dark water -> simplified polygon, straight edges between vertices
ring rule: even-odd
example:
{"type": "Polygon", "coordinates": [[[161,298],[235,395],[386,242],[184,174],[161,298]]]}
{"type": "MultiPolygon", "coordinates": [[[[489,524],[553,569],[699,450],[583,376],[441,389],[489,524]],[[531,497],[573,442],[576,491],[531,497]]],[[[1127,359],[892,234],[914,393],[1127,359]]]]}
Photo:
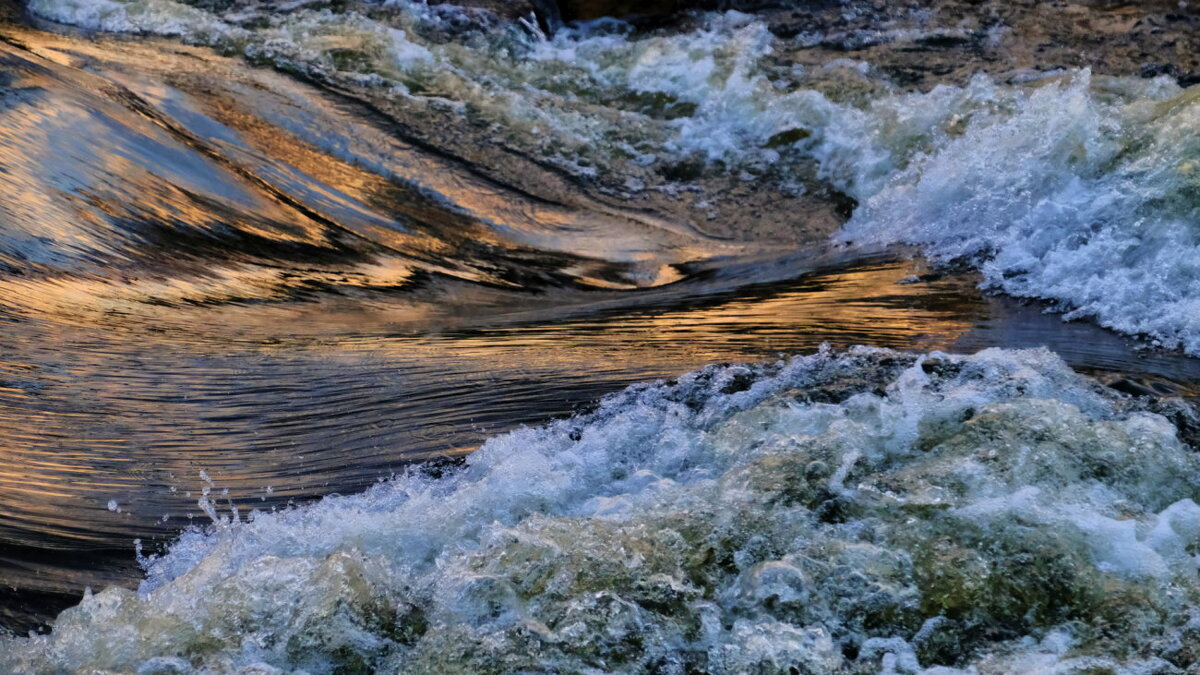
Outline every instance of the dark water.
{"type": "Polygon", "coordinates": [[[196,503],[205,487],[240,507],[266,509],[363,488],[415,461],[467,453],[490,434],[568,413],[632,382],[676,375],[715,361],[758,360],[832,344],[971,351],[990,346],[1049,346],[1077,366],[1168,392],[1188,393],[1200,370],[1195,360],[1136,349],[1131,342],[1085,323],[1065,323],[1036,306],[979,294],[972,276],[926,277],[917,283],[897,283],[923,268],[899,253],[843,254],[804,242],[714,240],[639,212],[624,212],[579,198],[556,204],[513,190],[446,156],[406,143],[387,123],[351,102],[202,52],[147,42],[103,45],[7,27],[0,50],[0,412],[0,625],[24,631],[76,601],[85,587],[135,583],[134,539],[159,547],[187,525],[208,521],[196,503]]]}

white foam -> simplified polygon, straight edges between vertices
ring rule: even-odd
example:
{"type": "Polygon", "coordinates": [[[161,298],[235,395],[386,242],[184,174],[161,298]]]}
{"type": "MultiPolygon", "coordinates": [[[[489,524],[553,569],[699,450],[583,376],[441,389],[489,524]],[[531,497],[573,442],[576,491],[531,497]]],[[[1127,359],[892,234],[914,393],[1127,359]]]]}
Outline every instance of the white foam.
{"type": "Polygon", "coordinates": [[[1004,86],[979,76],[964,87],[939,86],[927,93],[900,93],[879,74],[860,64],[846,64],[868,91],[836,101],[811,86],[831,69],[797,69],[775,58],[780,45],[764,24],[737,12],[708,15],[694,32],[632,36],[613,21],[544,36],[530,24],[486,25],[458,41],[434,36],[451,29],[453,13],[406,1],[391,2],[389,18],[307,9],[266,17],[265,27],[244,28],[171,0],[33,0],[29,10],[44,17],[96,29],[159,33],[242,51],[253,58],[381,89],[416,105],[436,105],[476,119],[512,144],[593,180],[618,173],[624,190],[637,193],[656,169],[698,159],[714,170],[756,181],[769,174],[787,189],[792,171],[812,159],[819,164],[818,175],[862,203],[839,239],[860,244],[917,243],[939,260],[967,256],[982,267],[988,285],[1021,296],[1051,300],[1071,318],[1090,317],[1118,331],[1149,336],[1163,345],[1200,353],[1200,253],[1193,194],[1200,166],[1194,159],[1199,109],[1193,95],[1164,80],[1095,78],[1084,70],[1004,86]]]}
{"type": "Polygon", "coordinates": [[[991,350],[969,358],[936,354],[919,360],[887,351],[860,349],[841,355],[825,352],[764,368],[714,367],[684,377],[675,385],[639,385],[606,400],[594,414],[492,438],[460,471],[438,480],[413,472],[353,497],[331,497],[307,508],[219,520],[209,531],[188,531],[164,557],[151,560],[139,593],[109,588],[61,615],[50,635],[0,641],[0,669],[16,672],[105,669],[120,671],[278,669],[326,672],[341,666],[437,673],[447,668],[641,671],[670,663],[718,672],[798,668],[826,672],[855,668],[911,673],[942,658],[930,645],[948,635],[989,668],[1060,666],[1070,657],[1133,667],[1120,641],[1167,645],[1176,627],[1160,618],[1129,622],[1118,641],[1092,639],[1087,626],[1110,624],[1113,601],[1121,615],[1159,617],[1200,611],[1195,557],[1188,552],[1200,534],[1200,463],[1163,418],[1143,412],[1074,373],[1048,352],[991,350]],[[1068,630],[1071,650],[1033,641],[991,642],[968,630],[974,620],[1036,635],[1068,630]],[[1097,593],[1124,594],[1105,605],[1097,593]],[[1048,591],[1057,605],[1039,604],[1048,591]]]}
{"type": "Polygon", "coordinates": [[[961,116],[953,135],[935,127],[927,133],[923,151],[891,158],[894,168],[881,181],[845,173],[836,177],[863,203],[841,236],[859,243],[917,243],[939,259],[966,257],[978,261],[989,285],[1015,295],[1052,300],[1072,318],[1088,317],[1121,332],[1152,337],[1165,346],[1200,354],[1200,266],[1200,243],[1193,194],[1195,141],[1200,115],[1193,92],[1183,92],[1166,81],[1096,80],[1085,71],[1027,90],[1000,88],[981,79],[959,94],[966,99],[957,103],[927,101],[930,107],[961,116]]]}
{"type": "Polygon", "coordinates": [[[31,0],[26,6],[30,12],[52,21],[101,31],[139,33],[185,37],[205,42],[214,41],[228,34],[229,28],[225,23],[206,12],[173,0],[31,0]]]}

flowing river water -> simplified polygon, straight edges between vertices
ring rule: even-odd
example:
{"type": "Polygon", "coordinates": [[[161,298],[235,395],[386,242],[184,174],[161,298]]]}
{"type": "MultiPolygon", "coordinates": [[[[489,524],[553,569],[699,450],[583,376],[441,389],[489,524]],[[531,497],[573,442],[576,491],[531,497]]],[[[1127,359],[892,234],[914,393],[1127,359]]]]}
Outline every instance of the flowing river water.
{"type": "MultiPolygon", "coordinates": [[[[1190,443],[1200,421],[1188,402],[1200,380],[1197,191],[1200,102],[1169,78],[1122,78],[1069,69],[903,90],[865,63],[790,64],[780,39],[749,14],[702,14],[694,25],[645,34],[611,21],[544,35],[535,23],[399,1],[344,15],[314,6],[199,8],[162,0],[34,0],[23,19],[0,27],[0,619],[0,670],[19,672],[609,671],[816,672],[958,667],[993,672],[1071,666],[1161,673],[1195,663],[1200,632],[1200,475],[1190,443]]],[[[933,39],[896,31],[890,41],[933,39]]]]}

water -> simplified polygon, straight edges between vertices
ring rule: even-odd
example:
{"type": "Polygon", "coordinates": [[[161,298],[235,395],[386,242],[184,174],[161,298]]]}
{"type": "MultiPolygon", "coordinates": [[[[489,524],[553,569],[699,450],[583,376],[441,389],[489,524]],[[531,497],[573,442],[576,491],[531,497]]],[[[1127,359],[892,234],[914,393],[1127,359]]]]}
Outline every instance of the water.
{"type": "MultiPolygon", "coordinates": [[[[239,53],[259,62],[357,92],[389,111],[407,107],[409,116],[466,117],[490,130],[476,140],[510,147],[623,196],[682,189],[671,177],[718,175],[768,183],[786,195],[811,191],[813,176],[861,205],[839,238],[854,244],[919,244],[938,259],[977,257],[989,287],[1053,302],[1065,312],[1194,353],[1200,348],[1200,334],[1191,319],[1196,303],[1195,187],[1196,92],[1183,90],[1171,79],[1094,76],[1088,69],[1007,73],[1003,81],[980,73],[962,85],[941,84],[923,92],[905,91],[868,63],[842,59],[804,68],[789,57],[821,35],[779,40],[764,22],[737,12],[709,15],[694,30],[631,38],[628,27],[602,22],[544,37],[534,25],[515,23],[499,27],[452,10],[396,1],[340,15],[321,8],[276,15],[242,7],[209,14],[170,0],[94,3],[43,1],[30,5],[37,15],[86,27],[165,34],[239,53]]],[[[871,40],[903,43],[956,37],[954,31],[895,29],[871,40]]],[[[786,237],[768,217],[745,238],[786,237]]],[[[1003,25],[970,36],[984,49],[1003,38],[1003,25]]],[[[709,234],[745,233],[745,223],[714,225],[709,234]]],[[[856,38],[841,36],[847,50],[856,38]]]]}
{"type": "Polygon", "coordinates": [[[408,474],[363,493],[277,514],[218,514],[210,490],[200,500],[219,522],[209,533],[189,532],[166,557],[151,560],[139,593],[113,587],[61,615],[53,633],[13,645],[7,668],[36,671],[49,667],[171,670],[263,668],[509,671],[550,667],[569,670],[779,670],[796,663],[819,673],[866,666],[974,663],[1001,673],[1040,667],[1163,668],[1191,658],[1198,561],[1190,544],[1200,530],[1196,458],[1167,419],[1073,372],[1049,352],[989,350],[974,357],[921,357],[861,348],[844,354],[822,353],[764,367],[713,367],[681,378],[677,384],[632,387],[585,416],[495,437],[449,475],[408,474]]]}
{"type": "MultiPolygon", "coordinates": [[[[738,289],[750,282],[793,277],[821,262],[811,255],[778,262],[777,270],[721,263],[716,274],[704,273],[704,260],[762,249],[658,230],[640,214],[609,214],[532,200],[475,174],[460,163],[405,145],[386,132],[365,108],[224,59],[149,45],[97,45],[24,31],[3,47],[14,105],[5,110],[6,215],[2,413],[6,430],[3,510],[5,619],[22,630],[75,603],[84,588],[134,583],[140,575],[131,554],[134,539],[161,545],[204,515],[196,505],[206,471],[234,501],[267,509],[336,492],[360,490],[415,460],[465,453],[494,432],[564,413],[634,381],[684,372],[713,360],[751,358],[819,341],[794,336],[792,314],[837,302],[823,293],[738,289]],[[697,265],[697,283],[630,298],[610,290],[660,284],[679,277],[663,260],[697,265]],[[679,322],[695,337],[676,340],[661,327],[679,322]],[[719,322],[722,310],[736,312],[728,322],[698,327],[696,316],[719,322]],[[284,109],[291,128],[271,126],[284,109]],[[763,317],[753,330],[747,313],[763,317]]],[[[884,288],[905,272],[893,261],[852,274],[884,288]]],[[[902,308],[894,323],[914,321],[902,308]]]]}
{"type": "MultiPolygon", "coordinates": [[[[986,78],[907,93],[866,62],[795,67],[783,42],[752,15],[703,15],[692,28],[647,35],[604,21],[546,37],[535,24],[402,2],[360,6],[358,13],[242,5],[205,10],[169,2],[41,2],[29,4],[34,16],[138,37],[80,35],[63,25],[5,25],[0,43],[0,453],[0,624],[19,632],[53,622],[50,636],[0,639],[0,669],[16,671],[462,670],[912,670],[937,664],[998,672],[1044,668],[1167,669],[1195,662],[1197,491],[1190,448],[1196,381],[1191,181],[1193,93],[1169,81],[1064,72],[1045,77],[986,78]],[[968,353],[1003,346],[975,357],[915,356],[853,346],[968,353]],[[715,362],[773,362],[777,365],[698,369],[715,362]]],[[[934,34],[897,30],[872,38],[907,43],[934,34]]]]}

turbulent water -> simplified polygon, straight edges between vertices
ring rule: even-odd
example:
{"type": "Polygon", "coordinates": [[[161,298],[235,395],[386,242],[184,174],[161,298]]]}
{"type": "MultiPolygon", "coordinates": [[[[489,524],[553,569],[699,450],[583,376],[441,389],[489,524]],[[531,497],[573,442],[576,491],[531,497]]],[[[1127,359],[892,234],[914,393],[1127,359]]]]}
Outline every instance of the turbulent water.
{"type": "MultiPolygon", "coordinates": [[[[34,0],[29,9],[40,16],[89,28],[180,36],[190,42],[212,44],[288,71],[369,90],[377,97],[473,117],[502,141],[582,176],[621,177],[623,192],[680,189],[675,177],[722,173],[776,183],[781,190],[803,191],[810,171],[861,204],[842,234],[844,241],[921,244],[937,259],[969,257],[979,263],[988,285],[1015,295],[1051,300],[1074,317],[1092,317],[1106,327],[1200,353],[1200,330],[1192,320],[1200,297],[1194,261],[1200,259],[1195,230],[1196,142],[1200,111],[1195,94],[1168,79],[1095,77],[1086,70],[1009,73],[1004,83],[980,75],[964,86],[939,86],[924,94],[901,91],[868,63],[843,60],[808,69],[786,59],[791,50],[829,38],[820,34],[778,39],[755,16],[735,13],[708,15],[694,31],[631,38],[623,24],[601,22],[546,38],[532,22],[501,24],[468,13],[399,0],[365,6],[364,13],[335,14],[316,6],[280,14],[252,4],[211,13],[169,0],[118,2],[34,0]]],[[[950,39],[955,31],[897,31],[840,37],[845,42],[950,39]]],[[[975,38],[985,43],[1003,38],[1002,26],[975,38]]]]}
{"type": "Polygon", "coordinates": [[[0,662],[9,671],[109,669],[145,672],[373,669],[394,672],[637,672],[916,671],[920,664],[970,665],[987,672],[1128,670],[1157,673],[1194,662],[1200,612],[1195,543],[1200,534],[1200,460],[1168,420],[1074,373],[1049,352],[988,350],[970,358],[858,349],[842,354],[828,352],[761,367],[711,367],[674,383],[632,387],[584,416],[495,438],[445,477],[415,471],[354,497],[330,498],[313,507],[275,514],[216,515],[214,529],[186,534],[165,557],[149,560],[141,590],[107,589],[60,616],[52,634],[25,639],[0,662]]]}
{"type": "Polygon", "coordinates": [[[1194,448],[1200,416],[1187,401],[1200,377],[1198,194],[1200,102],[1172,79],[1114,77],[1073,69],[995,73],[912,91],[869,62],[840,59],[799,66],[797,49],[965,40],[985,51],[1005,39],[1004,26],[787,34],[741,12],[698,14],[654,31],[606,20],[545,33],[536,20],[398,0],[350,5],[96,0],[30,0],[28,23],[0,27],[0,532],[0,625],[40,634],[0,636],[0,670],[15,672],[877,672],[1175,672],[1200,664],[1200,473],[1194,448]],[[708,366],[802,352],[768,366],[708,366]]]}

